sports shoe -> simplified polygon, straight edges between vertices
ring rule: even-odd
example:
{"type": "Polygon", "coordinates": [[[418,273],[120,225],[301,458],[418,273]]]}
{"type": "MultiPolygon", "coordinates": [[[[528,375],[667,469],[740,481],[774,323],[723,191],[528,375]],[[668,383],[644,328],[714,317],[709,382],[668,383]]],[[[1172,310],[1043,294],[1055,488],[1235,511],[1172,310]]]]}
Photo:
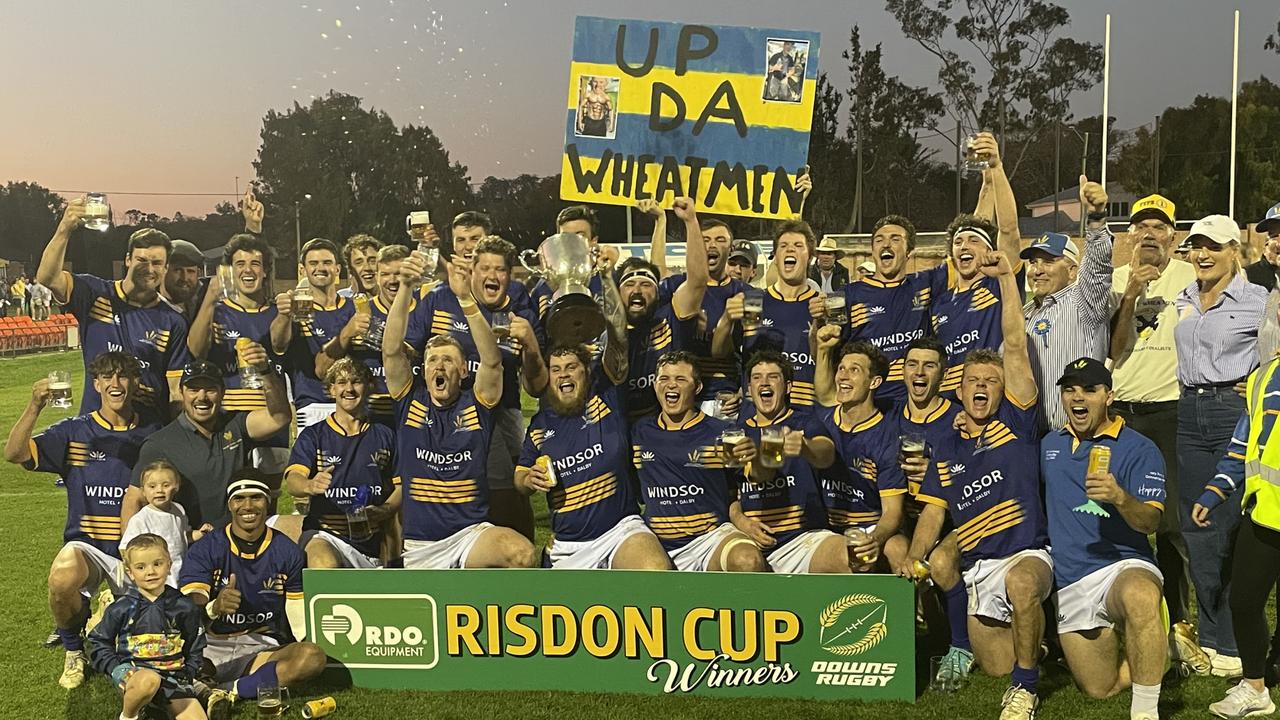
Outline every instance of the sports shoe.
{"type": "Polygon", "coordinates": [[[999,720],[1034,720],[1036,709],[1038,705],[1038,697],[1020,686],[1013,686],[1006,691],[1002,700],[1002,709],[999,720]]]}
{"type": "Polygon", "coordinates": [[[1170,649],[1172,659],[1196,675],[1209,675],[1211,668],[1211,659],[1204,649],[1199,646],[1197,637],[1191,625],[1185,621],[1173,624],[1170,634],[1170,649]]]}
{"type": "Polygon", "coordinates": [[[47,649],[60,648],[62,647],[62,643],[61,638],[57,631],[56,626],[42,642],[42,646],[47,649]]]}
{"type": "Polygon", "coordinates": [[[236,698],[235,694],[221,689],[212,689],[209,694],[205,702],[206,714],[209,720],[227,720],[230,716],[236,698]]]}
{"type": "Polygon", "coordinates": [[[957,690],[959,684],[968,676],[974,664],[974,656],[972,652],[953,646],[948,649],[944,657],[935,681],[940,685],[955,685],[957,690]]]}
{"type": "Polygon", "coordinates": [[[85,625],[84,634],[87,636],[102,619],[105,613],[106,609],[115,599],[110,587],[104,587],[97,595],[94,600],[94,608],[92,613],[88,618],[85,625]]]}
{"type": "Polygon", "coordinates": [[[65,656],[64,669],[58,681],[60,686],[68,690],[76,689],[83,684],[85,677],[85,671],[87,659],[83,650],[67,651],[65,656]]]}
{"type": "Polygon", "coordinates": [[[1259,691],[1254,689],[1248,682],[1241,680],[1238,684],[1231,688],[1224,699],[1209,706],[1210,712],[1217,717],[1233,719],[1273,714],[1277,708],[1266,690],[1259,691]]]}
{"type": "Polygon", "coordinates": [[[1239,657],[1220,654],[1215,654],[1211,661],[1211,674],[1216,677],[1233,678],[1238,678],[1242,676],[1242,663],[1239,657]]]}

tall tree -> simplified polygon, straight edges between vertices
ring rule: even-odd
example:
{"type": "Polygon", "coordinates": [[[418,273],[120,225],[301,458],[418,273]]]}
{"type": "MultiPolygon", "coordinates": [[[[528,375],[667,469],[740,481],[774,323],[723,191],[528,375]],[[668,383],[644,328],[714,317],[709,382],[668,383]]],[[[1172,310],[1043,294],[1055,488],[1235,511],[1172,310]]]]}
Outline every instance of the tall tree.
{"type": "Polygon", "coordinates": [[[484,180],[476,194],[475,207],[489,214],[495,225],[493,231],[514,244],[519,248],[536,248],[543,239],[554,232],[555,218],[563,204],[559,199],[559,175],[541,177],[528,174],[523,174],[515,178],[508,179],[489,177],[484,180]]]}
{"type": "MultiPolygon", "coordinates": [[[[933,55],[939,63],[938,77],[947,98],[946,111],[953,121],[969,129],[991,128],[1003,144],[1013,143],[1025,149],[1053,123],[1071,118],[1070,98],[1075,93],[1089,89],[1101,79],[1102,46],[1058,36],[1071,21],[1066,9],[1045,0],[948,0],[887,0],[886,8],[899,22],[905,35],[933,55]]],[[[1017,173],[1022,152],[1005,159],[1011,179],[1017,173]]]]}
{"type": "Polygon", "coordinates": [[[813,194],[807,201],[805,214],[817,232],[842,230],[847,223],[853,196],[852,182],[853,178],[852,158],[848,141],[840,131],[840,110],[844,95],[829,82],[827,74],[822,72],[815,87],[815,97],[808,158],[811,174],[816,182],[813,194]]]}
{"type": "Polygon", "coordinates": [[[33,272],[40,254],[56,228],[66,203],[60,196],[35,182],[9,182],[0,189],[0,258],[22,261],[33,272]]]}

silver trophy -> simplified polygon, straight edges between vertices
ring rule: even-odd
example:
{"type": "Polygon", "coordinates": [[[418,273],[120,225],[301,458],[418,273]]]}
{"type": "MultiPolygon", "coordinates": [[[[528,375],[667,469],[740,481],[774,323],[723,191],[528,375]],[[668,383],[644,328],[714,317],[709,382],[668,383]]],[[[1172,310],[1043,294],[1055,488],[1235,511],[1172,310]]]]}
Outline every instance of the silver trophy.
{"type": "Polygon", "coordinates": [[[587,240],[577,233],[561,233],[546,238],[536,251],[528,250],[521,254],[521,263],[532,274],[543,279],[554,291],[552,302],[547,314],[546,325],[547,333],[553,344],[580,344],[590,342],[599,337],[605,328],[605,319],[602,311],[592,296],[588,284],[594,271],[595,257],[587,240]],[[528,258],[537,257],[539,268],[531,267],[528,258]]]}

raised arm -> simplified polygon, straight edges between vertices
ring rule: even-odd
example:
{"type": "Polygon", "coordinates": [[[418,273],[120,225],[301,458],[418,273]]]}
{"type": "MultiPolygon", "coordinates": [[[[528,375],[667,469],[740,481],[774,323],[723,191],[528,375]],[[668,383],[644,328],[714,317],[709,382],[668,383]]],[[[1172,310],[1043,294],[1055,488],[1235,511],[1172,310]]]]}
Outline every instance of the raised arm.
{"type": "Polygon", "coordinates": [[[821,326],[815,334],[816,343],[815,362],[815,394],[817,404],[824,407],[832,407],[836,405],[836,397],[834,375],[834,356],[841,340],[841,327],[829,324],[821,326]]]}
{"type": "Polygon", "coordinates": [[[705,247],[693,200],[686,197],[677,197],[674,202],[674,211],[677,217],[684,222],[686,233],[686,278],[672,295],[672,307],[679,320],[687,320],[697,315],[701,310],[702,302],[709,279],[709,272],[705,247]]]}
{"type": "Polygon", "coordinates": [[[272,350],[277,356],[285,356],[293,337],[292,304],[292,293],[288,291],[277,294],[275,300],[278,314],[273,318],[269,328],[269,334],[272,350]]]}
{"type": "Polygon", "coordinates": [[[388,392],[394,397],[400,397],[413,380],[412,366],[407,347],[404,341],[407,332],[409,311],[413,296],[422,281],[425,265],[421,256],[411,252],[401,263],[399,271],[400,277],[400,287],[389,309],[383,333],[382,354],[388,392]]]}
{"type": "Polygon", "coordinates": [[[659,270],[659,280],[666,277],[670,274],[666,261],[666,233],[667,219],[665,211],[653,199],[644,199],[637,202],[637,208],[643,213],[654,217],[654,226],[650,246],[650,260],[659,270]]]}
{"type": "Polygon", "coordinates": [[[477,400],[490,407],[496,406],[501,399],[503,391],[503,374],[502,353],[490,326],[479,307],[472,293],[471,270],[471,260],[455,255],[448,266],[450,288],[456,296],[470,330],[479,358],[479,367],[476,373],[473,387],[477,400]]]}
{"type": "Polygon", "coordinates": [[[744,316],[744,300],[745,294],[740,292],[726,300],[725,307],[713,331],[711,343],[711,353],[713,358],[727,358],[732,357],[734,349],[733,334],[734,329],[744,316]]]}
{"type": "Polygon", "coordinates": [[[982,272],[987,275],[997,277],[1000,285],[1001,322],[1004,336],[1003,357],[1006,392],[1021,405],[1028,406],[1038,398],[1038,392],[1028,350],[1024,316],[1022,312],[1022,294],[1007,255],[1002,251],[989,251],[983,261],[982,272]]]}
{"type": "Polygon", "coordinates": [[[43,252],[36,274],[36,280],[51,290],[56,301],[61,304],[65,304],[69,301],[72,288],[72,280],[69,274],[64,271],[65,255],[71,232],[81,225],[85,209],[85,200],[83,196],[69,202],[56,230],[43,252]]]}
{"type": "Polygon", "coordinates": [[[519,342],[519,353],[521,364],[520,376],[525,391],[533,397],[540,397],[544,391],[549,380],[546,363],[543,358],[541,344],[531,321],[518,313],[511,312],[511,337],[519,342]]]}
{"type": "Polygon", "coordinates": [[[994,136],[989,133],[979,133],[977,143],[979,152],[985,155],[991,165],[990,169],[984,173],[984,179],[989,175],[991,182],[991,190],[996,215],[995,219],[999,232],[997,248],[1007,253],[1014,273],[1020,268],[1022,263],[1019,257],[1021,238],[1018,222],[1018,212],[1016,199],[1003,167],[999,153],[999,146],[994,136]]]}
{"type": "Polygon", "coordinates": [[[615,384],[623,384],[627,380],[629,369],[626,322],[624,307],[616,284],[613,278],[613,263],[602,253],[598,262],[598,271],[600,276],[603,298],[603,307],[608,337],[602,360],[602,367],[608,378],[615,384]]]}
{"type": "Polygon", "coordinates": [[[210,277],[208,288],[197,312],[190,325],[187,337],[187,345],[192,356],[197,359],[206,359],[213,341],[213,332],[212,328],[215,309],[221,294],[221,273],[216,272],[210,277]]]}
{"type": "MultiPolygon", "coordinates": [[[[1107,323],[1110,317],[1110,290],[1112,283],[1113,266],[1111,261],[1114,239],[1103,220],[1089,220],[1084,240],[1085,244],[1078,274],[1078,282],[1081,292],[1081,318],[1094,327],[1099,327],[1107,323]]],[[[1080,175],[1080,206],[1096,213],[1105,212],[1109,198],[1100,184],[1088,181],[1086,176],[1080,175]]]]}
{"type": "Polygon", "coordinates": [[[250,343],[242,348],[236,348],[242,363],[267,369],[261,373],[266,406],[249,412],[245,417],[247,435],[254,440],[262,440],[270,437],[288,426],[290,421],[291,413],[283,379],[275,372],[265,348],[258,343],[250,343]]]}
{"type": "Polygon", "coordinates": [[[42,378],[34,383],[32,390],[32,397],[8,435],[4,451],[4,457],[7,462],[24,465],[34,460],[31,450],[33,432],[40,413],[47,403],[49,398],[48,379],[42,378]]]}

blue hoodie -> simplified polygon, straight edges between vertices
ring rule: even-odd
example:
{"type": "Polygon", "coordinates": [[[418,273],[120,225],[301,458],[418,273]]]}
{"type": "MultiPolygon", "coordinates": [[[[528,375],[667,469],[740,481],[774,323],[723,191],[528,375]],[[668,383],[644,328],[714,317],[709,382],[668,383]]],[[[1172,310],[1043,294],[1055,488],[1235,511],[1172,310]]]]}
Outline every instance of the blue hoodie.
{"type": "Polygon", "coordinates": [[[151,669],[164,676],[190,681],[199,669],[206,641],[201,610],[192,600],[172,587],[166,586],[155,601],[148,600],[134,587],[107,608],[101,621],[89,634],[87,640],[91,663],[95,670],[109,676],[116,667],[125,664],[151,669]]]}

